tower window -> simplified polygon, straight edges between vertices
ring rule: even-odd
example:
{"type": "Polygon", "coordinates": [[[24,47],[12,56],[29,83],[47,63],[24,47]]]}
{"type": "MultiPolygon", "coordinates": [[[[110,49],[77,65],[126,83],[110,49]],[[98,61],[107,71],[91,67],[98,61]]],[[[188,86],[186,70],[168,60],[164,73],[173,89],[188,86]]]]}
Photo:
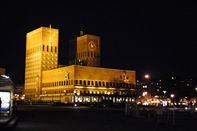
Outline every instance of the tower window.
{"type": "Polygon", "coordinates": [[[101,86],[101,81],[99,81],[99,86],[101,86]]]}
{"type": "Polygon", "coordinates": [[[45,46],[43,44],[43,52],[45,50],[45,46]]]}
{"type": "Polygon", "coordinates": [[[106,84],[107,88],[109,86],[107,81],[106,84]]]}
{"type": "Polygon", "coordinates": [[[49,48],[47,44],[47,51],[48,53],[48,48],[49,48]]]}
{"type": "Polygon", "coordinates": [[[55,54],[57,52],[57,48],[55,46],[55,54]]]}
{"type": "Polygon", "coordinates": [[[105,82],[103,82],[103,86],[105,86],[105,82]]]}
{"type": "Polygon", "coordinates": [[[112,86],[112,82],[109,82],[109,86],[112,86]]]}
{"type": "Polygon", "coordinates": [[[82,85],[82,80],[78,81],[80,82],[80,85],[82,85]]]}
{"type": "Polygon", "coordinates": [[[98,84],[96,80],[95,82],[95,86],[98,86],[98,84]]]}
{"type": "Polygon", "coordinates": [[[78,80],[75,80],[75,84],[78,85],[78,80]]]}
{"type": "Polygon", "coordinates": [[[51,52],[53,52],[53,47],[51,45],[51,52]]]}

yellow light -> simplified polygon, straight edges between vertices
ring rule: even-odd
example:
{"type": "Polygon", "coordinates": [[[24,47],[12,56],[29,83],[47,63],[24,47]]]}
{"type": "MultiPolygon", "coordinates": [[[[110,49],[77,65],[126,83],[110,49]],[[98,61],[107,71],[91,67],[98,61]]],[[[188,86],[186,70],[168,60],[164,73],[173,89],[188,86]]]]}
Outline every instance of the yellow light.
{"type": "Polygon", "coordinates": [[[92,89],[96,88],[94,87],[88,87],[86,88],[92,89]]]}
{"type": "Polygon", "coordinates": [[[106,89],[108,88],[100,87],[97,89],[106,89]]]}
{"type": "Polygon", "coordinates": [[[85,87],[79,86],[75,86],[75,88],[83,88],[85,87]]]}

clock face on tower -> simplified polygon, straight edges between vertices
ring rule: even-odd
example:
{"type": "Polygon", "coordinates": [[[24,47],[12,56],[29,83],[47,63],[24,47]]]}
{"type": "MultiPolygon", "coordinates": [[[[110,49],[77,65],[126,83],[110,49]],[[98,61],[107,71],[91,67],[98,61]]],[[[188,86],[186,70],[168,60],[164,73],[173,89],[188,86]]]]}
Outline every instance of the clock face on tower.
{"type": "Polygon", "coordinates": [[[95,50],[96,48],[96,43],[94,41],[90,41],[88,44],[88,48],[91,50],[95,50]]]}

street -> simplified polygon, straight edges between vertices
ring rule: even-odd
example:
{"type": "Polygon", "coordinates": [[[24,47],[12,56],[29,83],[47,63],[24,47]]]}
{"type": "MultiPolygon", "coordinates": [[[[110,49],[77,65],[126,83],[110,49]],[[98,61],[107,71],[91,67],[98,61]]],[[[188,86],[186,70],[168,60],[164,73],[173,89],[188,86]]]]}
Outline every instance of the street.
{"type": "Polygon", "coordinates": [[[154,131],[175,130],[183,130],[187,129],[187,131],[194,130],[192,126],[181,126],[179,123],[179,126],[175,126],[163,124],[159,124],[155,122],[143,119],[135,118],[131,116],[124,116],[124,110],[122,109],[89,108],[85,107],[68,107],[64,106],[38,105],[32,106],[23,106],[18,108],[18,120],[16,126],[11,130],[16,131],[130,131],[134,130],[139,131],[146,130],[146,129],[154,131]]]}

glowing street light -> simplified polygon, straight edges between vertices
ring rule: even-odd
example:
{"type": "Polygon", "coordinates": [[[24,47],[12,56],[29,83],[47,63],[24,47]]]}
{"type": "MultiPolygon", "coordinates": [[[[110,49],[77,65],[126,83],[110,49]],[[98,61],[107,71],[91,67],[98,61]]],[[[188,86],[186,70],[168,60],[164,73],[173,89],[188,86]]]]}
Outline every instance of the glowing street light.
{"type": "Polygon", "coordinates": [[[147,92],[143,92],[142,95],[142,96],[146,96],[148,93],[147,92]]]}
{"type": "Polygon", "coordinates": [[[170,97],[173,98],[176,96],[173,94],[171,94],[170,97]]]}
{"type": "Polygon", "coordinates": [[[144,78],[145,76],[145,79],[149,79],[150,77],[150,75],[149,74],[145,74],[144,78]]]}

